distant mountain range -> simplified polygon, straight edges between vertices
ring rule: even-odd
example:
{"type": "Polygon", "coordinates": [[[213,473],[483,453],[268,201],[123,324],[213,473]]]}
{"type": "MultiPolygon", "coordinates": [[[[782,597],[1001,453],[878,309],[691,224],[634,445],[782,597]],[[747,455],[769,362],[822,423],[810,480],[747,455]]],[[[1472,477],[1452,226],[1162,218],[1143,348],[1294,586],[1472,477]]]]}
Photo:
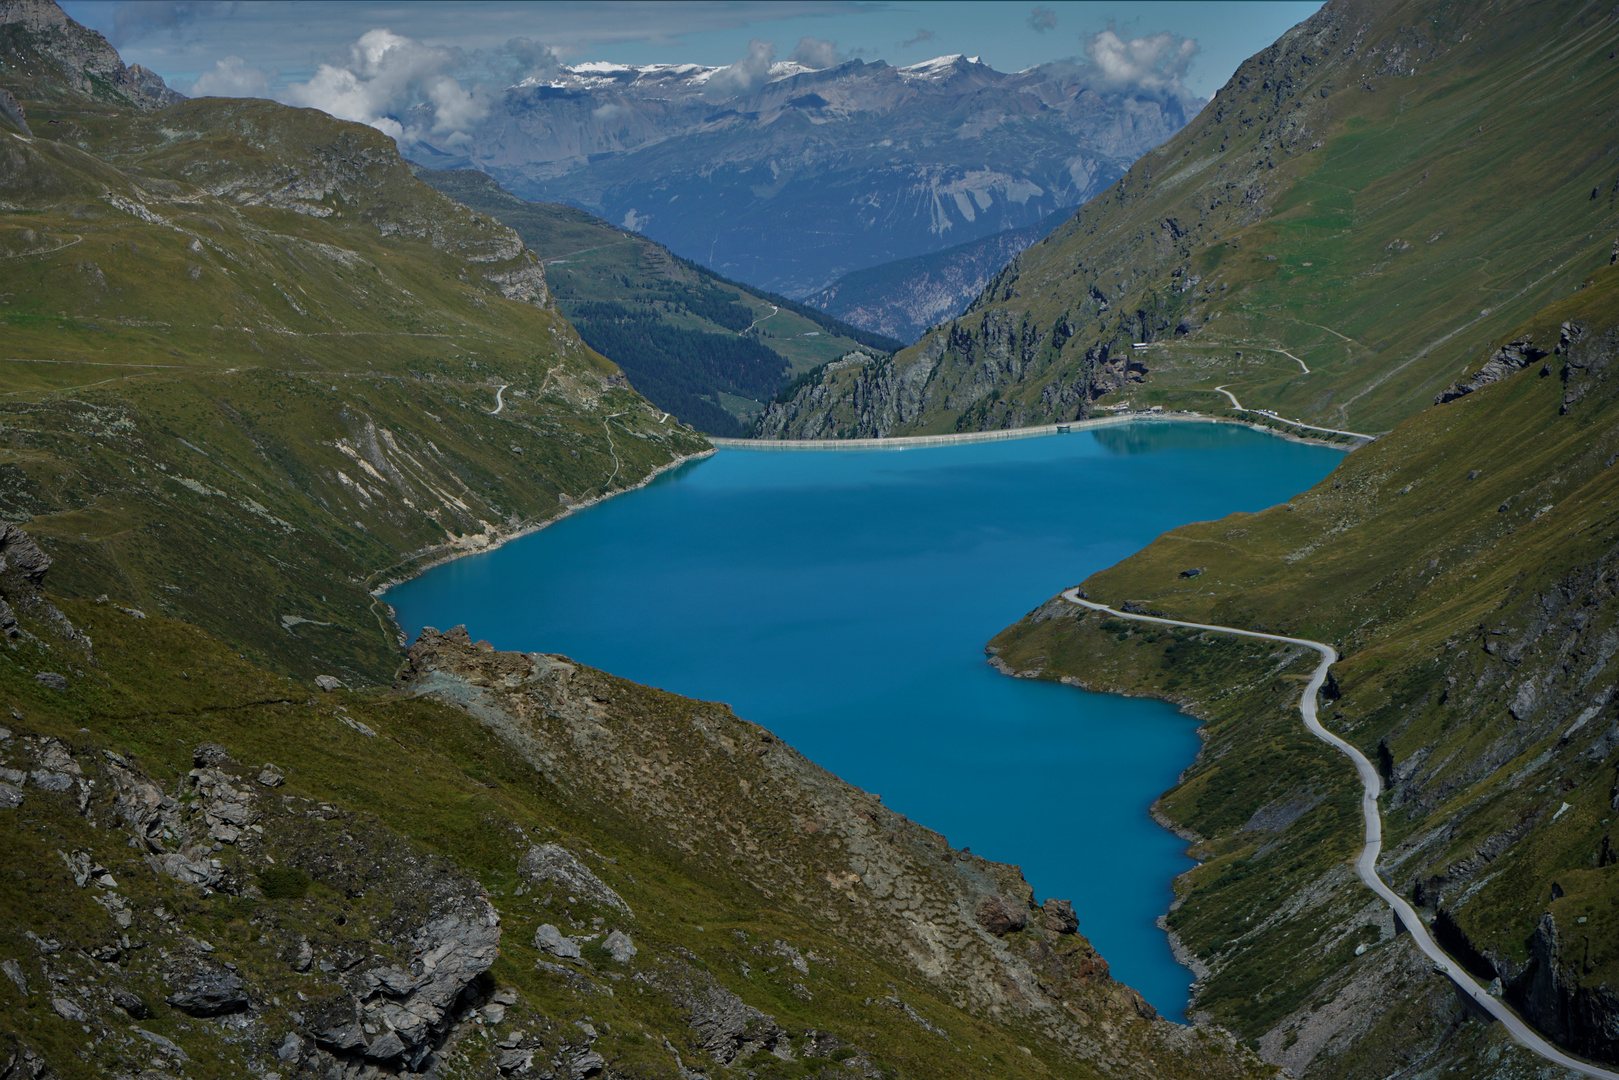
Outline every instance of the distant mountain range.
{"type": "Polygon", "coordinates": [[[858,327],[891,337],[913,345],[927,329],[959,316],[984,287],[1011,259],[1052,232],[1072,215],[1072,210],[1059,210],[1036,224],[1005,231],[939,251],[851,272],[805,299],[805,303],[858,327]]]}
{"type": "Polygon", "coordinates": [[[1078,205],[1116,180],[1139,156],[1180,129],[1203,106],[1201,99],[1098,92],[1088,87],[1085,68],[1057,63],[1008,74],[958,54],[907,67],[856,60],[819,71],[794,63],[774,63],[750,89],[719,91],[725,67],[586,63],[510,87],[462,149],[416,145],[410,152],[419,163],[436,168],[477,168],[523,198],[571,204],[647,236],[730,277],[793,297],[804,297],[855,271],[1037,224],[1054,212],[1078,205]]]}

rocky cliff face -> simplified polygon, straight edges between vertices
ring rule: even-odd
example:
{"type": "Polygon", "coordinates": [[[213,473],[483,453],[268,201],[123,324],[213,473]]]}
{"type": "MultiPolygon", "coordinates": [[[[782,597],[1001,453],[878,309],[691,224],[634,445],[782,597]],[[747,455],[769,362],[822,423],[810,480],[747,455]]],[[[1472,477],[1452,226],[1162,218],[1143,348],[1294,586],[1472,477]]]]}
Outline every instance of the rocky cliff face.
{"type": "Polygon", "coordinates": [[[852,270],[930,252],[1036,223],[1057,210],[1077,205],[1111,183],[1135,158],[1176,131],[1201,107],[1201,100],[1097,94],[1071,68],[1055,65],[1007,75],[959,55],[907,67],[857,61],[822,70],[777,63],[763,84],[741,93],[718,95],[714,69],[691,65],[638,67],[591,63],[509,89],[463,156],[424,149],[417,156],[426,165],[473,165],[523,197],[571,203],[648,236],[733,278],[798,298],[852,270]]]}
{"type": "MultiPolygon", "coordinates": [[[[1552,14],[1534,4],[1335,1],[1243,65],[1207,108],[1060,228],[1007,265],[961,316],[934,329],[895,361],[897,371],[918,365],[924,410],[896,434],[986,429],[1072,419],[1097,397],[1144,393],[1155,403],[1216,411],[1231,404],[1216,388],[1228,388],[1248,409],[1270,409],[1323,426],[1369,432],[1384,430],[1431,402],[1482,349],[1609,260],[1619,194],[1598,162],[1607,152],[1581,119],[1619,99],[1619,74],[1607,62],[1614,30],[1610,11],[1593,4],[1552,14]],[[1548,162],[1536,180],[1484,180],[1503,154],[1548,162]],[[1580,33],[1581,76],[1569,81],[1547,58],[1568,33],[1580,33]],[[1141,391],[1105,366],[1144,342],[1141,391]],[[1506,90],[1507,71],[1521,71],[1545,91],[1532,98],[1506,90]],[[984,370],[983,357],[1004,352],[1008,331],[1016,338],[1015,362],[984,370]],[[1548,228],[1570,212],[1584,223],[1576,236],[1548,228]],[[1417,115],[1437,135],[1424,143],[1408,126],[1417,115]],[[1565,167],[1568,146],[1583,146],[1587,165],[1565,167]],[[1500,31],[1483,44],[1475,31],[1484,22],[1500,31]]],[[[802,423],[820,430],[861,427],[851,405],[836,395],[800,410],[831,409],[829,417],[802,423]]]]}
{"type": "Polygon", "coordinates": [[[101,36],[71,21],[53,0],[0,0],[0,32],[25,39],[24,47],[8,56],[7,70],[1,78],[9,88],[24,80],[33,88],[45,86],[111,102],[126,103],[144,109],[157,109],[186,99],[167,87],[159,75],[139,65],[125,65],[117,52],[101,36]]]}

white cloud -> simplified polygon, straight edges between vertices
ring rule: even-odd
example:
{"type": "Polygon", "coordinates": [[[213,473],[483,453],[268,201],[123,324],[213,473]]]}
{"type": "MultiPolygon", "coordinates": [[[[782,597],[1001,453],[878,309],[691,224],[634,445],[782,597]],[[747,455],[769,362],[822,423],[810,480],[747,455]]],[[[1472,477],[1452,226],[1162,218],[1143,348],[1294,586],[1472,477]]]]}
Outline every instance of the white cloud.
{"type": "Polygon", "coordinates": [[[750,40],[747,53],[733,64],[717,69],[704,84],[704,95],[719,99],[737,96],[751,91],[762,85],[768,80],[770,67],[774,60],[777,47],[772,43],[756,38],[750,40]]]}
{"type": "Polygon", "coordinates": [[[259,68],[250,66],[239,56],[231,55],[217,62],[213,70],[203,72],[185,92],[191,97],[268,97],[273,78],[271,74],[259,68]]]}
{"type": "Polygon", "coordinates": [[[350,46],[346,63],[321,63],[311,80],[287,85],[282,100],[291,104],[318,108],[334,116],[375,127],[406,145],[431,139],[452,144],[465,141],[468,130],[484,118],[490,109],[487,93],[481,86],[465,87],[448,73],[462,65],[458,50],[427,45],[384,28],[369,30],[350,46]]]}
{"type": "Polygon", "coordinates": [[[1110,27],[1094,35],[1085,46],[1085,52],[1090,62],[1081,68],[1089,87],[1101,91],[1126,92],[1150,96],[1186,98],[1192,96],[1184,86],[1182,80],[1199,48],[1196,40],[1165,31],[1150,36],[1124,40],[1110,27]]]}
{"type": "Polygon", "coordinates": [[[517,83],[527,79],[543,80],[554,75],[562,65],[556,51],[548,45],[534,41],[526,36],[512,37],[505,44],[505,52],[510,56],[511,64],[510,83],[517,83]]]}
{"type": "Polygon", "coordinates": [[[838,50],[835,42],[804,35],[788,58],[807,67],[821,69],[832,67],[844,62],[845,58],[838,50]]]}

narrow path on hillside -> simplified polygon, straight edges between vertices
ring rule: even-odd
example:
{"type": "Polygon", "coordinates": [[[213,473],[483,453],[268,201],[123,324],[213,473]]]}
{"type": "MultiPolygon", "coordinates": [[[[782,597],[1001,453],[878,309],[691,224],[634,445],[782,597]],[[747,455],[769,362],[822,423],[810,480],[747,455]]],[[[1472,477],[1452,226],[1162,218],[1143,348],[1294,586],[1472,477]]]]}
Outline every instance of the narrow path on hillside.
{"type": "Polygon", "coordinates": [[[497,388],[496,395],[496,407],[489,415],[498,415],[504,409],[503,392],[510,384],[503,384],[497,388]]]}
{"type": "Polygon", "coordinates": [[[1549,1043],[1505,1004],[1480,987],[1459,963],[1440,949],[1411,905],[1386,885],[1375,870],[1382,844],[1379,799],[1382,780],[1373,765],[1356,747],[1326,729],[1317,718],[1317,696],[1337,655],[1332,647],[1321,642],[1233,628],[1123,612],[1078,596],[1078,588],[1069,588],[1060,595],[1070,603],[1117,618],[1217,632],[1296,645],[1314,650],[1322,657],[1302,694],[1299,707],[1305,726],[1313,735],[1341,751],[1353,761],[1363,787],[1362,810],[1365,827],[1365,843],[1355,866],[1360,879],[1389,905],[1418,948],[1476,1004],[1498,1020],[1519,1043],[1548,1061],[1597,1080],[1619,1080],[1619,1073],[1576,1059],[1549,1043]]]}
{"type": "Polygon", "coordinates": [[[764,321],[775,316],[780,311],[779,306],[771,305],[772,309],[770,315],[760,317],[755,319],[753,323],[741,333],[745,334],[764,321]]]}
{"type": "Polygon", "coordinates": [[[1227,384],[1213,388],[1213,392],[1220,393],[1231,401],[1233,408],[1243,412],[1249,412],[1264,416],[1295,427],[1311,430],[1343,435],[1370,441],[1374,440],[1379,436],[1340,429],[1335,429],[1313,425],[1281,417],[1273,411],[1249,409],[1241,405],[1235,395],[1225,388],[1227,384]]]}
{"type": "Polygon", "coordinates": [[[562,262],[574,256],[634,242],[640,237],[633,237],[607,244],[599,245],[566,253],[543,260],[542,266],[562,262]]]}

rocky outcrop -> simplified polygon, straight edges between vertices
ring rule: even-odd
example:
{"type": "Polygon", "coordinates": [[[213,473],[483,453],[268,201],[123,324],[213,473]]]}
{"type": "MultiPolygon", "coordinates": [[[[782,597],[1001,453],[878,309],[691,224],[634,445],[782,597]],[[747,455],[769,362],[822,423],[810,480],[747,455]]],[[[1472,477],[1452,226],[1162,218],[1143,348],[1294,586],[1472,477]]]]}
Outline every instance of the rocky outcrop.
{"type": "Polygon", "coordinates": [[[626,914],[633,914],[621,896],[592,872],[570,851],[558,844],[548,843],[531,847],[518,866],[519,872],[538,884],[551,884],[594,903],[614,908],[626,914]]]}
{"type": "Polygon", "coordinates": [[[157,74],[139,65],[126,65],[102,36],[73,22],[53,0],[0,0],[0,26],[27,34],[26,41],[51,65],[53,75],[74,91],[93,97],[115,95],[143,109],[156,109],[185,100],[184,96],[168,88],[157,74]]]}
{"type": "Polygon", "coordinates": [[[1454,382],[1434,398],[1435,405],[1448,403],[1504,378],[1544,358],[1547,354],[1545,350],[1537,348],[1531,340],[1522,340],[1509,343],[1498,348],[1479,370],[1466,379],[1454,382]]]}

